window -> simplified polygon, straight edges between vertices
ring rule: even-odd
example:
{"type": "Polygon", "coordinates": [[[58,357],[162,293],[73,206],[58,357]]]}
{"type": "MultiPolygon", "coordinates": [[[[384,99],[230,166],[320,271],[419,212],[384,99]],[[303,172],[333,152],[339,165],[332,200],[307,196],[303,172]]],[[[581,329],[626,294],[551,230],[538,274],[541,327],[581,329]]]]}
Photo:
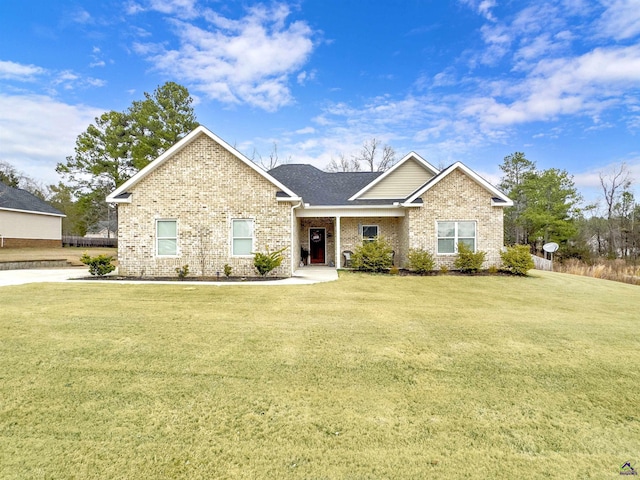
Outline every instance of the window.
{"type": "Polygon", "coordinates": [[[376,225],[363,225],[362,228],[362,234],[363,242],[371,242],[375,240],[378,235],[378,226],[376,225]]]}
{"type": "Polygon", "coordinates": [[[156,223],[157,255],[160,256],[173,256],[177,255],[177,220],[158,220],[156,223]]]}
{"type": "Polygon", "coordinates": [[[474,221],[454,222],[449,221],[447,222],[437,222],[437,250],[438,254],[456,254],[458,243],[463,243],[475,252],[476,246],[476,224],[474,221]]]}
{"type": "Polygon", "coordinates": [[[253,252],[253,232],[254,228],[252,219],[234,219],[232,222],[232,256],[250,256],[253,252]]]}

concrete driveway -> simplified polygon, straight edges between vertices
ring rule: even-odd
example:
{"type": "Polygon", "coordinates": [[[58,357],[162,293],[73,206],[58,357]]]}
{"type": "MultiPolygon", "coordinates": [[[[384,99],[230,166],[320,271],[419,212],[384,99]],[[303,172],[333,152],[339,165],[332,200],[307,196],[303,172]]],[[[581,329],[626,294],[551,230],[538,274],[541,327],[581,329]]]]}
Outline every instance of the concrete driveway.
{"type": "MultiPolygon", "coordinates": [[[[89,276],[88,270],[85,266],[76,268],[50,269],[0,270],[0,286],[6,286],[45,282],[64,282],[71,279],[75,279],[89,276]]],[[[203,282],[186,280],[179,284],[231,286],[248,285],[258,286],[277,285],[299,285],[333,281],[338,279],[337,269],[329,267],[318,267],[306,266],[295,271],[291,278],[270,281],[252,282],[203,282]]],[[[109,280],[104,283],[139,284],[143,283],[150,284],[175,284],[176,282],[109,280]]],[[[96,283],[100,280],[77,280],[73,283],[85,282],[96,283]]]]}

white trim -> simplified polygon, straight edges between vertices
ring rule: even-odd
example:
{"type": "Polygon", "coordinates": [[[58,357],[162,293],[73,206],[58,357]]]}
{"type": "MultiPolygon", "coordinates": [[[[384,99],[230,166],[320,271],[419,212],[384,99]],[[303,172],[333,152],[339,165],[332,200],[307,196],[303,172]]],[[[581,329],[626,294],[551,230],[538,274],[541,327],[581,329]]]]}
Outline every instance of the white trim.
{"type": "MultiPolygon", "coordinates": [[[[256,240],[255,237],[255,218],[249,217],[235,217],[230,219],[230,225],[229,223],[230,231],[230,258],[250,258],[254,256],[256,240]],[[234,237],[233,226],[235,220],[240,221],[251,221],[251,245],[250,254],[243,255],[238,255],[234,254],[234,244],[233,242],[236,237],[234,237]]],[[[238,239],[246,239],[249,237],[238,237],[238,239]]]]}
{"type": "Polygon", "coordinates": [[[291,197],[297,197],[296,194],[265,171],[233,147],[205,127],[200,125],[157,158],[154,160],[106,197],[106,201],[110,203],[129,203],[132,201],[125,202],[124,199],[116,199],[116,197],[134,186],[160,166],[168,159],[191,143],[195,139],[202,134],[206,135],[256,172],[291,197]]]}
{"type": "Polygon", "coordinates": [[[309,257],[309,265],[328,265],[327,258],[327,227],[316,227],[310,226],[308,231],[309,257]],[[324,262],[312,264],[311,259],[311,229],[318,230],[324,230],[323,242],[324,244],[324,262]]]}
{"type": "Polygon", "coordinates": [[[4,207],[0,207],[0,210],[14,212],[32,214],[36,214],[48,216],[65,217],[67,216],[64,214],[57,214],[45,212],[33,211],[18,209],[8,208],[4,207]]]}
{"type": "MultiPolygon", "coordinates": [[[[364,233],[364,228],[367,227],[375,227],[377,232],[377,236],[376,234],[375,237],[379,237],[380,235],[380,226],[377,224],[362,224],[361,227],[360,232],[361,240],[364,244],[365,240],[364,233]]],[[[366,241],[370,241],[370,237],[367,237],[366,241]]]]}
{"type": "Polygon", "coordinates": [[[294,196],[296,197],[276,197],[277,201],[280,202],[301,202],[302,198],[300,197],[294,196]]]}
{"type": "Polygon", "coordinates": [[[492,200],[491,205],[504,207],[513,206],[513,201],[503,193],[470,169],[470,168],[460,162],[456,162],[438,175],[428,182],[403,203],[404,206],[407,206],[421,196],[427,191],[436,185],[454,171],[458,169],[462,170],[469,177],[496,197],[504,200],[504,203],[497,203],[492,200]]]}
{"type": "Polygon", "coordinates": [[[410,152],[392,167],[363,188],[347,200],[351,201],[355,200],[379,183],[403,164],[411,159],[415,160],[424,168],[431,171],[436,176],[440,171],[437,169],[419,155],[413,151],[410,152]]]}
{"type": "MultiPolygon", "coordinates": [[[[437,256],[454,256],[458,254],[458,243],[459,238],[458,231],[458,224],[466,222],[474,224],[474,244],[473,251],[475,254],[478,250],[478,220],[435,220],[435,236],[436,240],[435,251],[437,256]],[[438,223],[454,223],[454,252],[449,253],[447,252],[440,253],[438,247],[438,242],[441,237],[438,236],[438,223]]],[[[444,239],[448,239],[452,237],[442,237],[444,239]]],[[[469,237],[462,237],[465,238],[471,238],[469,237]]]]}
{"type": "Polygon", "coordinates": [[[155,258],[180,258],[179,237],[178,218],[155,218],[155,258]],[[169,255],[161,255],[159,252],[159,240],[164,240],[173,238],[175,237],[164,237],[160,238],[158,234],[158,222],[175,222],[176,234],[175,232],[176,249],[176,253],[169,255]]]}
{"type": "Polygon", "coordinates": [[[296,211],[296,217],[301,218],[330,217],[340,216],[343,217],[405,217],[405,209],[397,207],[382,208],[382,205],[377,208],[347,207],[325,206],[323,207],[309,207],[296,211]]]}

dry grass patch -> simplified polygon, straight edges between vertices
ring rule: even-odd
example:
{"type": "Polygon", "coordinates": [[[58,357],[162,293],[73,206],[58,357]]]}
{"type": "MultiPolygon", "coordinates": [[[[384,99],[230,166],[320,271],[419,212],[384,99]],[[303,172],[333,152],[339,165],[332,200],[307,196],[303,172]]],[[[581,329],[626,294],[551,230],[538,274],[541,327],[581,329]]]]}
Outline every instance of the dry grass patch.
{"type": "Polygon", "coordinates": [[[620,259],[614,260],[606,260],[602,259],[594,264],[588,264],[582,261],[575,259],[569,259],[562,263],[555,263],[554,270],[558,272],[584,276],[621,282],[637,285],[640,285],[640,266],[628,264],[626,261],[620,259]]]}
{"type": "Polygon", "coordinates": [[[577,478],[617,478],[620,465],[626,461],[640,462],[640,393],[640,341],[638,337],[640,290],[634,286],[538,271],[531,277],[389,277],[342,273],[339,282],[292,287],[77,284],[36,285],[1,288],[3,307],[0,313],[0,477],[4,479],[41,478],[577,478]]]}

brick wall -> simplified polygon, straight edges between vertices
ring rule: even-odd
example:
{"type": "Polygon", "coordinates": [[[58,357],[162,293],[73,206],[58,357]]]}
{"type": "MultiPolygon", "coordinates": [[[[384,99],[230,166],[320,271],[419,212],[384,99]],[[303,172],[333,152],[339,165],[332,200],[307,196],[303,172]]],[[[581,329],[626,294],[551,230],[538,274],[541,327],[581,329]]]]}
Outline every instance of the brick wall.
{"type": "Polygon", "coordinates": [[[347,250],[354,251],[355,247],[362,244],[361,225],[378,225],[378,234],[391,244],[392,249],[397,253],[394,259],[394,263],[398,264],[397,259],[400,251],[399,232],[402,217],[385,217],[355,218],[343,217],[341,220],[341,248],[343,251],[347,250]]]}
{"type": "Polygon", "coordinates": [[[62,248],[62,240],[40,239],[16,238],[6,238],[6,236],[3,240],[3,244],[4,248],[62,248]]]}
{"type": "MultiPolygon", "coordinates": [[[[410,225],[407,242],[409,248],[423,248],[433,253],[438,267],[445,265],[452,269],[455,255],[435,255],[437,251],[437,242],[436,221],[477,221],[476,232],[477,249],[488,253],[483,267],[500,264],[500,252],[503,246],[503,207],[491,207],[491,200],[492,196],[489,192],[459,170],[455,170],[422,196],[424,204],[421,208],[408,208],[406,222],[410,225]]],[[[403,249],[402,263],[406,262],[406,254],[408,250],[403,249]]]]}
{"type": "MultiPolygon", "coordinates": [[[[192,275],[215,276],[227,263],[233,268],[232,275],[252,276],[257,274],[253,266],[253,257],[231,257],[231,219],[254,219],[254,251],[275,250],[289,245],[291,241],[291,207],[289,203],[275,201],[278,188],[206,135],[201,134],[131,189],[132,204],[119,203],[118,257],[120,274],[132,276],[176,276],[175,268],[188,264],[192,275]],[[157,257],[156,252],[156,223],[158,219],[177,219],[178,237],[178,255],[174,257],[157,257]]],[[[287,276],[291,274],[291,247],[284,251],[282,265],[274,271],[274,275],[287,276]]]]}

